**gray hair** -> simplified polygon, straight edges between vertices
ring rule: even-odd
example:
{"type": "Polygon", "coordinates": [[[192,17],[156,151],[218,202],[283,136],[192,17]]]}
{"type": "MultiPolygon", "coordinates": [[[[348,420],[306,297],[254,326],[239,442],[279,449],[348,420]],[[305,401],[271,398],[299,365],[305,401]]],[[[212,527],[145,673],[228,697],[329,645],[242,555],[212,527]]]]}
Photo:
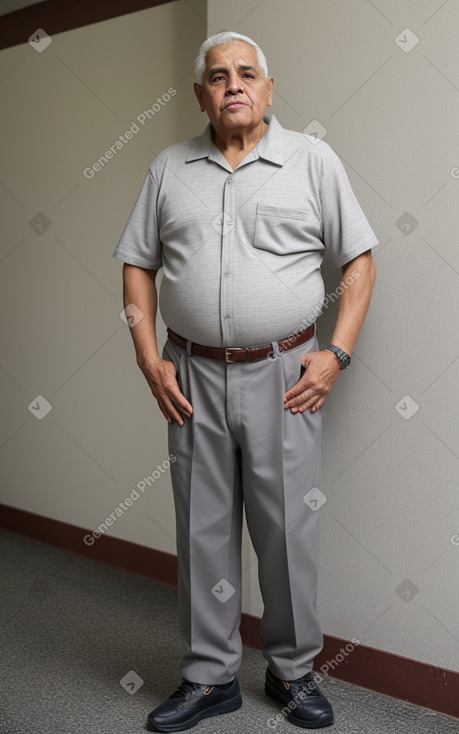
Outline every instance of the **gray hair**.
{"type": "Polygon", "coordinates": [[[260,47],[249,37],[230,31],[224,31],[210,37],[204,41],[200,48],[198,55],[195,60],[195,75],[197,84],[201,84],[203,75],[205,70],[207,53],[212,48],[221,45],[229,45],[236,41],[243,41],[252,46],[256,50],[258,64],[263,71],[266,77],[268,77],[268,69],[266,57],[260,47]]]}

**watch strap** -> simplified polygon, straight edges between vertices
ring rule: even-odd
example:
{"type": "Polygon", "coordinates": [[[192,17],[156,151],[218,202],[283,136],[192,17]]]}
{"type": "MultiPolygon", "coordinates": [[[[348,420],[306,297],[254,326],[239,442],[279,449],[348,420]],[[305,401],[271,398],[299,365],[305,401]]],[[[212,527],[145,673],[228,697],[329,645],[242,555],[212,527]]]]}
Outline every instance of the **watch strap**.
{"type": "Polygon", "coordinates": [[[340,366],[340,370],[342,370],[349,366],[351,359],[350,355],[345,352],[345,351],[334,345],[329,345],[326,349],[333,352],[337,358],[339,362],[340,366]]]}

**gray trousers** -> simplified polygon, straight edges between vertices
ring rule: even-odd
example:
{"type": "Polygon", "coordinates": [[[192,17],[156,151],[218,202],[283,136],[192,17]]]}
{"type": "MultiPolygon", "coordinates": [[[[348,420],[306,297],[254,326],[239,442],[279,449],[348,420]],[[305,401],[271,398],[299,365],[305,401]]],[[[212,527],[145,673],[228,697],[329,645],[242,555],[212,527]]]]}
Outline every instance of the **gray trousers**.
{"type": "Polygon", "coordinates": [[[264,607],[260,630],[263,654],[273,675],[289,681],[310,671],[323,642],[316,614],[318,535],[318,513],[308,506],[302,498],[314,487],[320,487],[322,456],[322,411],[293,414],[283,408],[283,393],[299,379],[301,372],[301,353],[319,349],[315,337],[304,344],[280,354],[274,341],[274,357],[252,362],[227,364],[222,361],[191,355],[170,340],[165,345],[163,357],[173,361],[177,369],[179,386],[193,407],[193,415],[182,427],[175,423],[169,425],[169,451],[178,459],[171,466],[177,530],[178,584],[180,631],[186,648],[180,669],[183,678],[204,684],[221,684],[231,681],[241,663],[242,645],[239,630],[241,611],[241,541],[243,506],[252,543],[258,558],[259,580],[264,607]]]}

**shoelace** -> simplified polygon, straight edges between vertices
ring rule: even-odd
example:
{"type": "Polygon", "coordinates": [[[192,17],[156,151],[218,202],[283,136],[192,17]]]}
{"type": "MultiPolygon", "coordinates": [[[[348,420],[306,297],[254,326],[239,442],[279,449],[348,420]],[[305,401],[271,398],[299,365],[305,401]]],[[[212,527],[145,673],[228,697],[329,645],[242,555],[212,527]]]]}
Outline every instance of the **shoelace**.
{"type": "Polygon", "coordinates": [[[302,678],[296,681],[284,682],[282,683],[288,683],[289,691],[295,696],[301,691],[305,692],[308,697],[313,697],[317,698],[321,695],[312,673],[308,673],[302,678]]]}
{"type": "Polygon", "coordinates": [[[170,697],[172,699],[176,699],[186,701],[193,697],[195,693],[199,692],[203,687],[201,684],[188,681],[184,680],[170,697]]]}

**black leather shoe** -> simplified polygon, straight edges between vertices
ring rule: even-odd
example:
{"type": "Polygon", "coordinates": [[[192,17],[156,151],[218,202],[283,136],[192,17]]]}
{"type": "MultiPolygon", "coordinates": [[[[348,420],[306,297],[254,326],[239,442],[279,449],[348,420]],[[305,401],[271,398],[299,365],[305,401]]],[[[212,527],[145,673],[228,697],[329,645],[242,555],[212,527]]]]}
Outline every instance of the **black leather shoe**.
{"type": "Polygon", "coordinates": [[[195,683],[188,681],[184,681],[171,696],[148,716],[149,730],[157,732],[173,732],[185,730],[193,727],[203,718],[234,711],[241,707],[242,699],[237,678],[235,678],[230,687],[225,692],[214,686],[195,683]]]}
{"type": "Polygon", "coordinates": [[[301,678],[291,681],[282,680],[274,676],[268,669],[266,675],[265,692],[270,697],[285,704],[283,712],[291,723],[303,728],[319,728],[334,724],[333,711],[331,706],[316,684],[312,673],[307,674],[301,678]]]}

